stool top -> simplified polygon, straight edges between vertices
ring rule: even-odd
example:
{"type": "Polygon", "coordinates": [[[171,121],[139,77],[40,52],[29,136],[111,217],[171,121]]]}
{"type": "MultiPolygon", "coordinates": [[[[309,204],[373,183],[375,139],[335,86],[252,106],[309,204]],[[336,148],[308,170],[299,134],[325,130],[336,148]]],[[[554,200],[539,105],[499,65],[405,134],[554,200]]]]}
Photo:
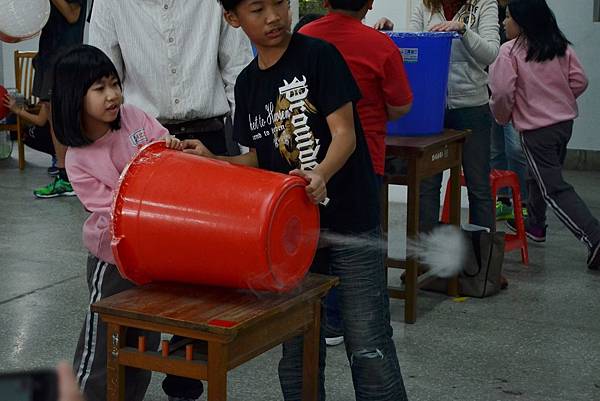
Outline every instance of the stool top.
{"type": "Polygon", "coordinates": [[[134,288],[103,299],[92,305],[92,311],[102,315],[119,317],[218,334],[234,334],[238,330],[251,324],[255,324],[274,315],[285,311],[301,303],[323,297],[331,287],[337,285],[339,279],[336,277],[312,274],[307,275],[299,287],[289,292],[283,293],[260,292],[248,290],[170,283],[154,283],[134,288]]]}
{"type": "Polygon", "coordinates": [[[464,141],[467,135],[470,134],[470,130],[464,130],[460,131],[451,129],[445,129],[440,135],[409,137],[399,136],[386,136],[385,142],[386,144],[386,153],[391,156],[408,156],[421,154],[430,149],[443,146],[453,142],[460,142],[464,141]]]}

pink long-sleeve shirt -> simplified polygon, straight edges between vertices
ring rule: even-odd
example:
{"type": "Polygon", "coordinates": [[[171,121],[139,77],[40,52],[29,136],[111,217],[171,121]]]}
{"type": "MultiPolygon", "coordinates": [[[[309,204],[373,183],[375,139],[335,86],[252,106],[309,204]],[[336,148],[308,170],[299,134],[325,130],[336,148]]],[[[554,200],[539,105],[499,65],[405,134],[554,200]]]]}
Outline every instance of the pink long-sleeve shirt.
{"type": "Polygon", "coordinates": [[[90,252],[98,258],[112,264],[116,263],[111,249],[110,210],[113,198],[121,173],[140,147],[165,136],[168,132],[158,121],[134,106],[128,105],[122,105],[120,110],[121,116],[121,128],[117,130],[112,130],[91,144],[83,147],[70,147],[67,151],[65,163],[69,178],[75,192],[84,206],[91,214],[84,223],[83,230],[83,243],[90,252]]]}
{"type": "Polygon", "coordinates": [[[502,45],[497,59],[490,67],[490,80],[489,85],[492,93],[490,104],[491,109],[497,122],[503,125],[512,121],[516,129],[521,132],[546,127],[557,123],[574,119],[579,114],[576,100],[587,88],[588,82],[582,66],[573,49],[569,45],[563,57],[556,57],[552,60],[543,62],[525,61],[527,53],[527,46],[515,45],[515,40],[511,40],[502,45]]]}

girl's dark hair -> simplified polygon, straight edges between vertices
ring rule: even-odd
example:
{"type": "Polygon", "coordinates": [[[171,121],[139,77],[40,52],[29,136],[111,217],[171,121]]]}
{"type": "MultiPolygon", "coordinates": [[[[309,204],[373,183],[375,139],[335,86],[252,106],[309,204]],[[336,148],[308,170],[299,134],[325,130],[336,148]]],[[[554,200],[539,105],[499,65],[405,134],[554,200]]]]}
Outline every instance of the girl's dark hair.
{"type": "MultiPolygon", "coordinates": [[[[113,63],[100,49],[89,45],[78,45],[67,50],[58,56],[54,64],[53,81],[51,97],[52,119],[54,132],[58,141],[64,145],[75,147],[84,146],[91,143],[82,130],[82,117],[84,98],[89,88],[98,80],[105,77],[113,77],[117,79],[119,87],[122,87],[119,76],[113,63]]],[[[109,124],[112,130],[120,129],[120,111],[115,120],[109,124]]]]}
{"type": "Polygon", "coordinates": [[[521,28],[521,32],[516,40],[515,45],[522,45],[527,47],[527,52],[526,61],[530,61],[541,62],[564,56],[568,46],[570,43],[558,26],[555,16],[545,0],[510,0],[508,3],[508,11],[511,17],[521,28]]]}
{"type": "MultiPolygon", "coordinates": [[[[430,10],[435,12],[442,11],[443,9],[443,4],[444,0],[423,0],[425,6],[430,10]]],[[[458,0],[457,3],[461,6],[467,1],[465,0],[458,0]]]]}

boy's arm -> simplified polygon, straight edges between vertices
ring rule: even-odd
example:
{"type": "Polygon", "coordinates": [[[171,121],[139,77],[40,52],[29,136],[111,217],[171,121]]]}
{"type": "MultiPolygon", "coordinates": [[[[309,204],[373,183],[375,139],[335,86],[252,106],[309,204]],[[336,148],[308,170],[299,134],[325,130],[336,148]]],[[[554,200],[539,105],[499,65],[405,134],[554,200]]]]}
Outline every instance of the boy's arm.
{"type": "Polygon", "coordinates": [[[300,176],[309,181],[306,190],[307,194],[313,203],[317,204],[325,200],[327,194],[326,185],[333,175],[341,169],[354,151],[356,146],[356,136],[354,122],[354,114],[352,102],[348,102],[327,116],[326,120],[332,136],[332,140],[324,159],[312,170],[301,170],[297,169],[290,172],[290,174],[300,176]]]}
{"type": "Polygon", "coordinates": [[[202,142],[196,139],[189,139],[182,142],[184,152],[187,153],[219,160],[226,161],[237,164],[253,167],[258,167],[258,160],[256,154],[255,148],[250,148],[249,152],[235,156],[219,156],[215,155],[202,144],[202,142]]]}
{"type": "Polygon", "coordinates": [[[72,1],[62,0],[51,0],[52,4],[57,8],[61,15],[66,19],[69,24],[73,24],[77,22],[79,18],[81,11],[81,6],[80,1],[74,0],[76,1],[70,0],[72,1]]]}
{"type": "Polygon", "coordinates": [[[395,44],[391,43],[392,49],[385,61],[383,67],[383,78],[381,83],[385,102],[388,120],[395,120],[409,112],[412,106],[413,96],[404,66],[403,59],[395,44]]]}
{"type": "Polygon", "coordinates": [[[48,122],[49,118],[48,108],[45,103],[40,103],[40,110],[38,114],[31,113],[24,108],[17,105],[15,99],[9,95],[4,98],[4,105],[8,107],[12,112],[20,117],[25,119],[29,121],[37,126],[44,126],[48,122]]]}

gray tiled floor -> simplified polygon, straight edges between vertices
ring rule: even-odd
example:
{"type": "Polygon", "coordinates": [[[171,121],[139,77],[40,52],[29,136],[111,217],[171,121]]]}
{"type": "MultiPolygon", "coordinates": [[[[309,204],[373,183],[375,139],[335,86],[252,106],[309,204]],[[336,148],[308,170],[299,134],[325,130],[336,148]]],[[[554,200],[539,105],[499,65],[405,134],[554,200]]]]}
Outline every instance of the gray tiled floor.
{"type": "MultiPolygon", "coordinates": [[[[419,299],[419,317],[416,325],[403,324],[403,304],[395,299],[391,306],[395,341],[410,399],[420,401],[465,400],[600,401],[600,276],[589,273],[585,267],[586,250],[551,215],[547,244],[530,246],[531,267],[523,268],[515,251],[507,255],[505,268],[510,284],[509,289],[490,299],[471,299],[459,303],[438,294],[422,293],[419,299]]],[[[18,172],[16,159],[0,161],[0,370],[52,366],[59,360],[71,358],[86,308],[87,292],[84,275],[86,253],[81,245],[80,232],[85,213],[75,197],[36,201],[31,194],[32,188],[49,182],[45,172],[49,159],[38,153],[27,150],[28,165],[24,172],[18,172]]],[[[275,349],[233,371],[229,377],[230,400],[281,400],[276,370],[280,349],[275,349]]],[[[343,347],[329,348],[327,375],[328,400],[333,401],[353,400],[353,394],[349,370],[343,347]]],[[[600,173],[567,172],[566,176],[589,204],[596,215],[600,217],[600,173]]],[[[155,376],[145,400],[166,400],[160,389],[160,374],[155,376]]],[[[392,216],[395,225],[402,226],[403,219],[401,213],[392,216]]]]}

